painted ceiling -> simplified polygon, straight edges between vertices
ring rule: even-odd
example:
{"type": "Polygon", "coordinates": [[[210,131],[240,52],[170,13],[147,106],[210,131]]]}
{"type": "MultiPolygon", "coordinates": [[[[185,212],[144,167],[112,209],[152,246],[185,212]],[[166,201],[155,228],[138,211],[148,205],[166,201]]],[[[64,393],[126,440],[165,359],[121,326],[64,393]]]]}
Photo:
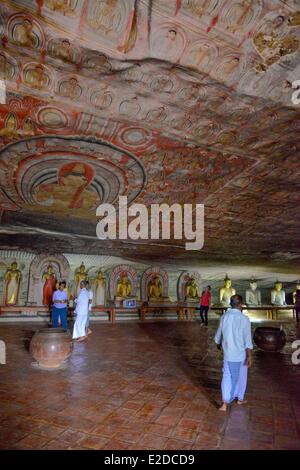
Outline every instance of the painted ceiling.
{"type": "Polygon", "coordinates": [[[300,106],[292,103],[293,81],[300,79],[300,0],[2,0],[0,6],[0,203],[1,211],[0,242],[2,247],[44,251],[105,254],[146,261],[167,259],[194,264],[214,260],[252,264],[259,261],[297,266],[300,260],[299,232],[300,144],[300,106]],[[101,202],[115,203],[120,195],[128,195],[128,200],[149,205],[153,203],[203,203],[205,207],[205,245],[200,252],[186,251],[182,241],[99,241],[95,233],[96,220],[95,209],[101,202]]]}

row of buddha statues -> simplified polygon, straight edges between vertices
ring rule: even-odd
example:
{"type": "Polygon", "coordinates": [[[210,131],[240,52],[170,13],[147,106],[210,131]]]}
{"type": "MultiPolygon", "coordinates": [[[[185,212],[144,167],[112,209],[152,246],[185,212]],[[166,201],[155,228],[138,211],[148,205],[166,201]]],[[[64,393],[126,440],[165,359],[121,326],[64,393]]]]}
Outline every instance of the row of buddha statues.
{"type": "MultiPolygon", "coordinates": [[[[22,274],[18,267],[17,262],[13,262],[4,275],[4,294],[3,301],[4,305],[11,306],[17,304],[22,274]]],[[[58,280],[53,270],[53,266],[50,263],[47,268],[41,275],[42,289],[42,301],[43,305],[47,306],[51,305],[53,292],[58,286],[58,280]]],[[[118,276],[114,293],[114,299],[120,301],[127,299],[138,298],[134,295],[132,283],[126,271],[120,273],[118,276]]],[[[100,269],[90,283],[94,294],[94,305],[98,306],[102,306],[106,304],[107,287],[106,279],[100,269]]],[[[169,297],[165,294],[161,277],[154,273],[150,277],[146,287],[148,300],[163,301],[170,301],[169,297]]],[[[186,281],[183,286],[183,297],[185,301],[192,302],[199,302],[201,297],[199,283],[194,277],[186,277],[186,281]]],[[[81,281],[89,281],[89,276],[85,266],[82,262],[79,268],[75,272],[72,293],[66,284],[66,289],[70,301],[78,296],[80,289],[80,285],[81,281]]],[[[236,289],[232,285],[231,279],[226,275],[223,286],[219,290],[219,302],[213,305],[225,307],[230,306],[230,297],[236,293],[236,289]]],[[[258,288],[256,279],[252,278],[249,288],[246,290],[245,301],[246,305],[251,306],[259,306],[262,304],[261,299],[261,292],[258,288]]],[[[276,280],[274,287],[271,291],[270,304],[276,306],[282,306],[286,305],[286,295],[281,282],[276,280]]],[[[293,300],[295,304],[296,289],[300,289],[300,283],[299,281],[293,294],[293,300]]]]}

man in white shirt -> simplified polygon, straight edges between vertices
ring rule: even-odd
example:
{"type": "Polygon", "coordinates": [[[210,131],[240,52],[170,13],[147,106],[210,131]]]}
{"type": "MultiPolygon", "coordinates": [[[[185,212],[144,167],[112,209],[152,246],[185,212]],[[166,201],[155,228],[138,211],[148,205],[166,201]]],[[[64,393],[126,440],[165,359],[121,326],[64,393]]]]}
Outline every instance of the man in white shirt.
{"type": "Polygon", "coordinates": [[[86,327],[86,334],[88,335],[92,333],[92,331],[89,327],[90,319],[90,313],[92,309],[93,296],[93,292],[91,287],[90,286],[89,281],[86,281],[87,285],[87,287],[86,285],[89,295],[89,304],[87,320],[86,327]]]}
{"type": "Polygon", "coordinates": [[[231,308],[228,309],[221,318],[219,326],[214,339],[219,349],[223,348],[224,359],[222,385],[221,383],[223,405],[220,408],[221,411],[226,411],[228,406],[233,400],[237,398],[237,403],[241,405],[245,403],[244,397],[247,385],[247,378],[248,368],[252,366],[252,348],[253,350],[250,319],[242,313],[242,306],[243,300],[240,295],[233,295],[230,300],[231,308]]]}
{"type": "Polygon", "coordinates": [[[76,313],[76,320],[74,325],[73,334],[73,339],[76,339],[78,341],[84,341],[87,337],[86,330],[86,326],[88,317],[89,303],[89,293],[86,287],[86,281],[80,281],[80,292],[78,296],[75,300],[76,304],[75,315],[76,313]]]}

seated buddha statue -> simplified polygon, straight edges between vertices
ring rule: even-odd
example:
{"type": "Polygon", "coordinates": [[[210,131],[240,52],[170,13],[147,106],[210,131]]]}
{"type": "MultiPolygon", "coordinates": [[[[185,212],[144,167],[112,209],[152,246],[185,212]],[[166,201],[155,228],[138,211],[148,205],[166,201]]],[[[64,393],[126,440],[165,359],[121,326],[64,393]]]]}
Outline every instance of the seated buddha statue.
{"type": "Polygon", "coordinates": [[[227,274],[224,280],[224,285],[219,291],[219,301],[222,306],[226,307],[230,307],[230,300],[231,296],[236,294],[236,290],[235,289],[231,287],[231,281],[227,274]]]}
{"type": "Polygon", "coordinates": [[[246,292],[246,304],[249,306],[257,306],[261,305],[261,294],[260,290],[257,289],[257,284],[255,280],[253,278],[250,282],[250,289],[247,289],[246,292]]]}
{"type": "Polygon", "coordinates": [[[191,278],[186,285],[186,300],[189,301],[199,301],[200,295],[198,286],[195,280],[196,279],[191,278]]]}
{"type": "Polygon", "coordinates": [[[282,283],[278,281],[277,280],[274,286],[274,289],[272,289],[271,294],[271,303],[272,305],[281,306],[286,305],[285,291],[282,288],[282,283]]]}
{"type": "Polygon", "coordinates": [[[132,285],[126,273],[123,273],[117,283],[117,289],[116,298],[119,299],[125,299],[131,297],[132,289],[132,285]]]}
{"type": "Polygon", "coordinates": [[[148,285],[148,299],[151,301],[165,301],[169,298],[163,295],[163,290],[162,283],[159,277],[158,276],[154,276],[151,280],[148,285]]]}

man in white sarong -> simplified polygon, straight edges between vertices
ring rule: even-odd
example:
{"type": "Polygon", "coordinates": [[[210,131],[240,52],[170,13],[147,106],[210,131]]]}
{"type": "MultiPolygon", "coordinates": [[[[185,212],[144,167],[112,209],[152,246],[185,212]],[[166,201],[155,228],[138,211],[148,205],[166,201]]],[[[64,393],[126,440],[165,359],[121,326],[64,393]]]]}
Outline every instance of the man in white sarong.
{"type": "Polygon", "coordinates": [[[231,307],[225,312],[221,318],[219,326],[214,339],[219,349],[223,348],[224,359],[222,383],[221,384],[223,405],[220,408],[221,411],[226,411],[229,404],[236,399],[239,406],[248,402],[243,399],[246,391],[248,370],[252,365],[252,352],[253,346],[252,341],[250,320],[246,315],[242,313],[243,298],[239,295],[233,295],[230,300],[231,307]]]}
{"type": "Polygon", "coordinates": [[[80,291],[78,296],[75,300],[76,304],[75,315],[76,313],[76,320],[74,325],[73,334],[73,339],[78,341],[82,341],[87,338],[86,331],[86,326],[88,317],[89,303],[89,293],[86,288],[87,282],[82,280],[80,283],[80,291]]]}
{"type": "Polygon", "coordinates": [[[92,331],[89,327],[90,319],[90,314],[92,309],[93,297],[93,292],[91,287],[90,286],[89,281],[85,281],[87,282],[87,286],[86,286],[88,291],[89,297],[89,303],[87,320],[86,327],[86,335],[88,335],[92,333],[92,331]]]}

